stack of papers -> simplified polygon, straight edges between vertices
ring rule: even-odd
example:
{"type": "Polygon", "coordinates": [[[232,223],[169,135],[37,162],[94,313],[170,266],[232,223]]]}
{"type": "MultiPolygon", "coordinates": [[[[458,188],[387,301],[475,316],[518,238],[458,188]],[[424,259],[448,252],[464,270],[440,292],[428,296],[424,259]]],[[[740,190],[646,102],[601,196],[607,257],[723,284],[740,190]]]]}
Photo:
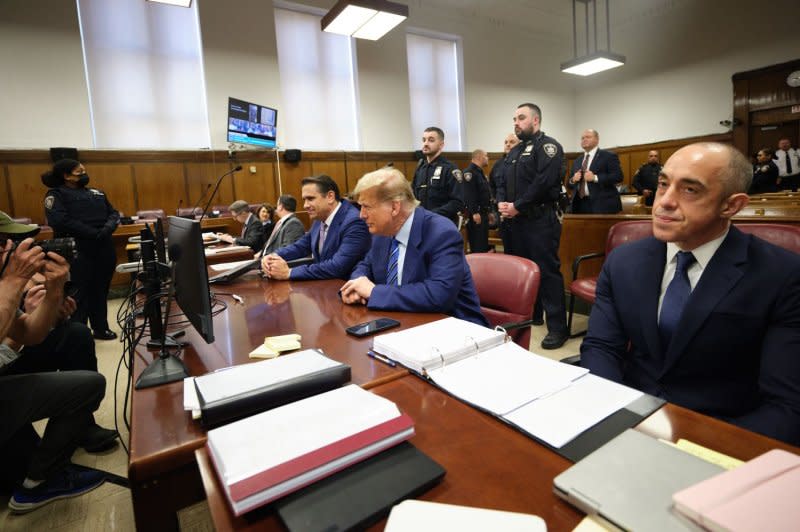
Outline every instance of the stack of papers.
{"type": "Polygon", "coordinates": [[[300,349],[301,345],[301,336],[298,334],[287,334],[289,335],[274,336],[265,338],[264,343],[256,348],[249,354],[249,358],[275,358],[282,352],[300,349]]]}
{"type": "Polygon", "coordinates": [[[406,440],[414,434],[413,421],[406,415],[401,413],[393,402],[373,394],[354,385],[344,387],[276,408],[208,432],[207,447],[227,498],[235,514],[239,515],[317,481],[406,440]]]}

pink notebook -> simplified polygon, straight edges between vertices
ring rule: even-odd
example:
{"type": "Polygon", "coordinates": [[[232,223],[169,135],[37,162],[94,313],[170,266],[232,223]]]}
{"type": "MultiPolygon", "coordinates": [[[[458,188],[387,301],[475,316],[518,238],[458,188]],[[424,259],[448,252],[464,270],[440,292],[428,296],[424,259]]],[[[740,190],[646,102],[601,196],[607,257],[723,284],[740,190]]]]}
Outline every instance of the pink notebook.
{"type": "Polygon", "coordinates": [[[800,456],[781,450],[772,450],[734,469],[717,475],[674,494],[673,499],[677,510],[702,526],[713,531],[797,531],[800,521],[800,456]]]}

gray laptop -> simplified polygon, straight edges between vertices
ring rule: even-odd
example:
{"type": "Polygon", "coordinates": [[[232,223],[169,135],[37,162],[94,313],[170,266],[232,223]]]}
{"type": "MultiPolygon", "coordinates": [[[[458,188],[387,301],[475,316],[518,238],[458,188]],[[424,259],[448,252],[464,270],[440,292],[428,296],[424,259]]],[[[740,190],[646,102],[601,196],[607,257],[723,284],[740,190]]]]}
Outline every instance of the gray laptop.
{"type": "Polygon", "coordinates": [[[632,429],[628,429],[572,466],[554,479],[554,490],[556,494],[587,514],[596,514],[622,529],[638,531],[666,531],[691,529],[691,525],[672,510],[672,496],[675,492],[722,472],[722,468],[632,429]]]}

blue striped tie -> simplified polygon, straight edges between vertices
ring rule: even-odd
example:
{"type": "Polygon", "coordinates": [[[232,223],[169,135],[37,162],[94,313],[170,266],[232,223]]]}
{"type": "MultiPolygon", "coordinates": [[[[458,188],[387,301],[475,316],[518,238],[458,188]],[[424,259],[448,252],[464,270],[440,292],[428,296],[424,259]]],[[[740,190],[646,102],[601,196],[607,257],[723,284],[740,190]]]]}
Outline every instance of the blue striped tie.
{"type": "Polygon", "coordinates": [[[387,285],[398,285],[398,271],[399,243],[396,239],[392,239],[392,241],[387,270],[387,285]]]}

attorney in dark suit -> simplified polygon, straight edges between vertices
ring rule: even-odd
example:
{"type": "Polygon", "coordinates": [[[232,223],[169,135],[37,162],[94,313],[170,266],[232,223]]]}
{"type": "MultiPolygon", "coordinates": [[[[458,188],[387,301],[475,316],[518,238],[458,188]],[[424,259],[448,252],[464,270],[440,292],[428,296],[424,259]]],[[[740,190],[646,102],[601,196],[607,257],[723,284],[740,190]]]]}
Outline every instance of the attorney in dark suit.
{"type": "Polygon", "coordinates": [[[619,247],[608,256],[598,280],[595,304],[591,313],[588,333],[581,347],[582,364],[596,374],[664,398],[669,401],[798,446],[800,440],[800,256],[738,231],[729,221],[749,201],[746,193],[752,178],[752,168],[745,157],[730,146],[712,143],[693,144],[676,152],[664,165],[653,207],[653,237],[619,247]]]}
{"type": "Polygon", "coordinates": [[[599,138],[598,132],[590,128],[582,132],[581,143],[584,153],[575,160],[572,167],[572,176],[569,181],[569,185],[572,190],[572,212],[576,214],[588,214],[617,213],[623,210],[617,187],[622,181],[623,177],[618,157],[615,153],[598,148],[599,138]]]}
{"type": "Polygon", "coordinates": [[[295,215],[297,201],[293,196],[286,194],[279,197],[275,211],[279,218],[266,242],[264,248],[260,251],[255,258],[261,258],[270,254],[281,248],[289,245],[300,239],[305,234],[305,229],[302,223],[295,215]]]}
{"type": "Polygon", "coordinates": [[[401,172],[393,168],[383,168],[362,176],[353,193],[361,207],[361,217],[373,235],[373,244],[366,256],[352,272],[351,279],[341,289],[342,300],[349,304],[365,304],[371,309],[417,312],[439,312],[486,326],[487,322],[481,312],[478,297],[463,251],[463,241],[460,234],[448,219],[418,206],[410,185],[401,172]]]}
{"type": "Polygon", "coordinates": [[[370,247],[371,238],[364,221],[360,219],[358,209],[345,200],[341,199],[338,185],[330,176],[320,175],[302,179],[302,195],[305,208],[313,222],[311,229],[293,244],[282,248],[262,259],[262,270],[269,278],[299,280],[315,279],[348,278],[353,268],[364,256],[370,247]],[[286,262],[312,256],[313,263],[290,268],[286,262]]]}
{"type": "Polygon", "coordinates": [[[230,205],[229,209],[234,219],[243,225],[242,234],[238,237],[234,237],[230,235],[221,233],[216,234],[223,241],[232,244],[250,247],[254,252],[258,252],[264,246],[264,234],[262,224],[258,217],[250,211],[249,203],[243,200],[237,200],[230,205]]]}

